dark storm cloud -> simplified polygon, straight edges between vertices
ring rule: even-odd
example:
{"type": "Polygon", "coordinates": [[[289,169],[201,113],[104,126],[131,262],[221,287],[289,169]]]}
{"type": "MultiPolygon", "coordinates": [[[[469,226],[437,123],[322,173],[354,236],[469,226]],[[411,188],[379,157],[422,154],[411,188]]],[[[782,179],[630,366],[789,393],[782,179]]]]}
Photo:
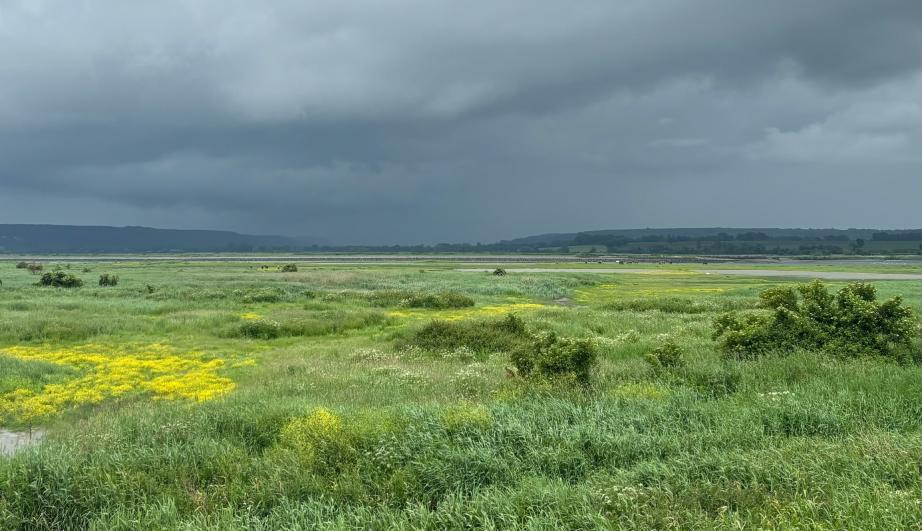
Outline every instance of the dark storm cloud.
{"type": "Polygon", "coordinates": [[[229,228],[241,231],[316,235],[339,241],[394,242],[495,239],[537,232],[637,226],[917,226],[922,167],[919,92],[922,87],[922,8],[916,1],[741,2],[737,1],[517,2],[276,2],[263,6],[242,2],[0,2],[0,222],[94,223],[229,228]]]}

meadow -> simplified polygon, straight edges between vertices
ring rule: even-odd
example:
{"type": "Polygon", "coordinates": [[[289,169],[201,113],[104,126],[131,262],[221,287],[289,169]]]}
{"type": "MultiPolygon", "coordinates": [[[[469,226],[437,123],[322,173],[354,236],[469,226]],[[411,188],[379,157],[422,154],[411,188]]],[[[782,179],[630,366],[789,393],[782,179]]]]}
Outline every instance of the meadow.
{"type": "MultiPolygon", "coordinates": [[[[871,356],[839,357],[806,349],[739,360],[721,353],[712,338],[715,319],[724,312],[759,313],[759,292],[801,280],[699,274],[684,266],[661,267],[657,274],[509,273],[460,272],[453,263],[319,265],[299,263],[287,273],[276,263],[192,262],[72,262],[59,267],[85,281],[80,288],[37,287],[39,275],[0,261],[0,429],[45,434],[40,443],[0,457],[0,529],[459,529],[482,528],[569,529],[918,529],[922,523],[922,371],[918,362],[871,356]],[[589,340],[599,359],[589,384],[525,378],[512,367],[511,351],[525,335],[554,332],[558,337],[589,340]],[[667,367],[650,362],[650,353],[668,344],[678,346],[682,362],[667,367]],[[96,285],[103,272],[119,277],[115,286],[96,285]],[[525,329],[506,326],[512,313],[525,329]]],[[[900,297],[922,316],[922,287],[918,281],[874,281],[880,298],[900,297]]],[[[887,267],[863,265],[838,269],[890,271],[887,267]]],[[[904,264],[892,271],[919,273],[921,268],[904,264]]]]}

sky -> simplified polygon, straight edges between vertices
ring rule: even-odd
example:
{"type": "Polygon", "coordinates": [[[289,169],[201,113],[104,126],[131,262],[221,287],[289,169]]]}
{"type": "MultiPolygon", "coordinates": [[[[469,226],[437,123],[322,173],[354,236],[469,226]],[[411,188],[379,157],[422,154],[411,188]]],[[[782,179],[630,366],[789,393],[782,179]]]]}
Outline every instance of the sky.
{"type": "Polygon", "coordinates": [[[224,0],[121,2],[108,0],[0,1],[0,223],[92,224],[227,229],[248,233],[311,236],[337,243],[485,242],[547,232],[654,227],[824,227],[916,228],[922,226],[922,5],[918,0],[743,0],[522,0],[450,2],[439,0],[278,0],[271,2],[224,0]]]}

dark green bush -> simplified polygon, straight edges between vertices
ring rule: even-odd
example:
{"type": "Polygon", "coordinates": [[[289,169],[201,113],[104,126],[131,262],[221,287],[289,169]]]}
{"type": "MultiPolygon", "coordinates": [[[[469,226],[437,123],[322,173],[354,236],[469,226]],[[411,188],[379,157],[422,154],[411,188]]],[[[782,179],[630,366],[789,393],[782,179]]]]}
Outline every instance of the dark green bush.
{"type": "Polygon", "coordinates": [[[536,336],[531,343],[515,350],[510,357],[520,376],[527,377],[540,376],[546,378],[571,378],[577,383],[583,386],[588,386],[591,382],[592,372],[598,362],[597,355],[590,340],[562,338],[553,333],[536,336]]]}
{"type": "Polygon", "coordinates": [[[492,274],[496,276],[505,276],[507,273],[505,269],[501,268],[496,268],[493,272],[492,274]]]}
{"type": "Polygon", "coordinates": [[[286,264],[282,266],[281,265],[280,271],[285,273],[292,272],[297,272],[298,270],[296,264],[290,263],[291,264],[286,264]]]}
{"type": "Polygon", "coordinates": [[[682,355],[682,350],[674,341],[668,341],[663,344],[655,348],[645,356],[646,361],[653,367],[654,371],[659,372],[665,369],[670,369],[684,366],[684,361],[682,355]]]}
{"type": "Polygon", "coordinates": [[[117,275],[106,273],[100,275],[98,284],[101,286],[115,286],[118,284],[119,278],[117,275]]]}
{"type": "Polygon", "coordinates": [[[528,336],[523,321],[512,313],[501,320],[479,321],[455,321],[433,320],[417,331],[409,339],[398,342],[401,347],[413,346],[432,351],[440,351],[453,350],[460,347],[466,347],[481,353],[513,350],[527,340],[528,336]]]}
{"type": "Polygon", "coordinates": [[[72,274],[68,274],[62,271],[44,273],[37,284],[38,286],[47,286],[69,288],[82,286],[83,281],[74,275],[72,274]]]}
{"type": "Polygon", "coordinates": [[[912,348],[912,340],[916,334],[916,322],[912,310],[904,305],[900,296],[880,303],[873,285],[858,282],[847,285],[834,294],[829,292],[823,282],[815,281],[795,288],[773,288],[760,294],[760,305],[772,312],[768,314],[724,314],[715,321],[713,338],[725,353],[740,358],[754,357],[770,351],[790,352],[796,349],[818,350],[842,357],[854,357],[866,355],[878,355],[887,357],[919,359],[921,355],[912,348]]]}

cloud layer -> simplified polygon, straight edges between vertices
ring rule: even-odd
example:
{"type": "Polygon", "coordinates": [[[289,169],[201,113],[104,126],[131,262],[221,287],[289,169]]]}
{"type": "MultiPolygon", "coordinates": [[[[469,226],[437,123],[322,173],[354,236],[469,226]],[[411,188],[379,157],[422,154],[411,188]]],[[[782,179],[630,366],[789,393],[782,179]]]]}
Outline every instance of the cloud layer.
{"type": "Polygon", "coordinates": [[[918,226],[922,191],[922,110],[922,6],[914,1],[739,2],[734,0],[587,2],[524,1],[459,3],[428,0],[324,2],[165,1],[151,4],[100,1],[56,2],[0,2],[0,222],[139,224],[317,236],[340,242],[488,241],[538,232],[644,226],[918,226]]]}

